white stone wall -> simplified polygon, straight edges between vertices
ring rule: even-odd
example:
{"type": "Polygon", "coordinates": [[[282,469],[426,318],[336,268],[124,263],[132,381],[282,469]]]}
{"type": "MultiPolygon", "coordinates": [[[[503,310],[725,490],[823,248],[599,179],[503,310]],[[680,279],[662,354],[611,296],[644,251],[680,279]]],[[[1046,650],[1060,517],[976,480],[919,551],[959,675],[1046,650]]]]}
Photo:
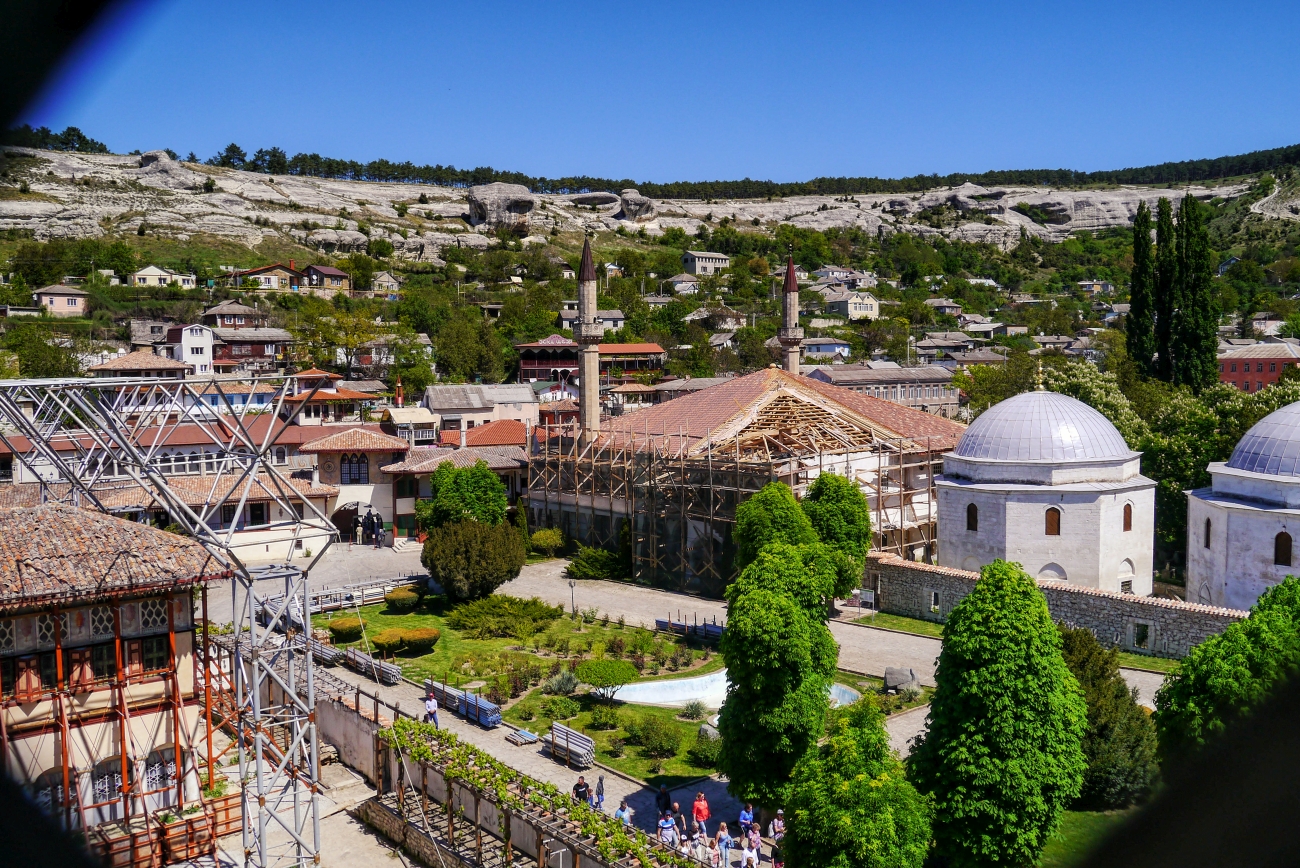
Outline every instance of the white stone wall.
{"type": "Polygon", "coordinates": [[[973,571],[998,558],[1021,563],[1029,574],[1043,578],[1062,572],[1070,585],[1120,592],[1123,579],[1133,580],[1132,593],[1146,597],[1152,589],[1154,522],[1154,482],[1138,476],[1126,483],[1071,487],[978,485],[960,480],[945,479],[938,482],[938,559],[940,566],[973,571]],[[1050,506],[1061,510],[1060,536],[1046,535],[1046,511],[1050,506]],[[979,531],[967,532],[966,507],[974,502],[979,510],[979,531]],[[1123,508],[1127,502],[1133,505],[1132,531],[1123,532],[1123,508]],[[1133,565],[1130,573],[1126,561],[1133,565]]]}
{"type": "Polygon", "coordinates": [[[1187,574],[1186,580],[1188,601],[1247,610],[1265,590],[1281,582],[1288,575],[1300,575],[1300,510],[1228,497],[1206,488],[1188,494],[1187,574]],[[1275,536],[1282,531],[1292,535],[1292,566],[1273,564],[1275,536]],[[1209,547],[1205,547],[1205,520],[1211,521],[1209,547]]]}

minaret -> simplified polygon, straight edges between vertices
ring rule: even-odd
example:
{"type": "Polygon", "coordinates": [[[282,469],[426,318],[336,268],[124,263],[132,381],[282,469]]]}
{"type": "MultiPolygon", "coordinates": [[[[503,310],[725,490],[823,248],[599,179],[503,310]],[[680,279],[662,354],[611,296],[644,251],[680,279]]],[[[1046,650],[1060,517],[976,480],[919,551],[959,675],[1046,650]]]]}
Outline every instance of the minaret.
{"type": "Polygon", "coordinates": [[[784,370],[795,375],[800,374],[800,350],[804,333],[799,324],[799,291],[792,257],[788,257],[782,297],[783,305],[783,315],[782,326],[778,329],[777,336],[784,354],[783,365],[784,370]]]}
{"type": "Polygon", "coordinates": [[[603,327],[597,317],[597,279],[591,254],[589,238],[584,243],[578,278],[578,317],[573,327],[574,340],[580,345],[579,356],[579,419],[582,441],[586,443],[594,439],[599,430],[600,421],[599,384],[599,344],[603,336],[603,327]]]}

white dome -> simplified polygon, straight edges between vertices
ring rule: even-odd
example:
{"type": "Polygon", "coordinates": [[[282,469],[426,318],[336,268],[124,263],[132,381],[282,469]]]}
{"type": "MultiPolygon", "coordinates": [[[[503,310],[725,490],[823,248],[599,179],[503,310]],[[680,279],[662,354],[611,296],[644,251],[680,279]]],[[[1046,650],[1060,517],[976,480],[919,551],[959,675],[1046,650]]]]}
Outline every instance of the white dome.
{"type": "Polygon", "coordinates": [[[1129,458],[1134,454],[1118,431],[1101,413],[1072,397],[1048,391],[1031,391],[1014,396],[989,408],[971,424],[961,438],[953,454],[965,458],[1012,462],[1059,462],[1129,458]]]}
{"type": "Polygon", "coordinates": [[[1300,401],[1277,410],[1255,424],[1238,443],[1227,463],[1228,467],[1245,471],[1278,476],[1300,476],[1300,401]]]}

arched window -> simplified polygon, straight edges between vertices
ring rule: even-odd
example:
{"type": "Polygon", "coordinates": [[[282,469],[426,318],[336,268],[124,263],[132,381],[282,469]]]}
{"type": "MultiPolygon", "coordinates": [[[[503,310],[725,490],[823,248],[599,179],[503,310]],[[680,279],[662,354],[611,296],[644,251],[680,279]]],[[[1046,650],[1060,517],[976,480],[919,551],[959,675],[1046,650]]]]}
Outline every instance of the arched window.
{"type": "Polygon", "coordinates": [[[1128,532],[1132,530],[1133,518],[1133,509],[1131,503],[1125,503],[1123,510],[1123,531],[1128,532]]]}
{"type": "Polygon", "coordinates": [[[1204,539],[1203,544],[1206,549],[1211,548],[1211,519],[1207,517],[1204,524],[1204,539]]]}
{"type": "Polygon", "coordinates": [[[1060,536],[1061,514],[1060,510],[1054,507],[1050,507],[1046,510],[1045,519],[1045,534],[1052,536],[1060,536]]]}
{"type": "Polygon", "coordinates": [[[974,532],[978,532],[978,509],[975,503],[970,503],[966,509],[966,527],[967,531],[974,532]]]}
{"type": "Polygon", "coordinates": [[[1292,538],[1290,534],[1284,531],[1277,534],[1275,538],[1274,555],[1274,561],[1275,565],[1288,566],[1292,566],[1292,538]]]}
{"type": "Polygon", "coordinates": [[[120,757],[103,761],[94,767],[91,774],[91,797],[93,805],[103,805],[114,801],[120,798],[123,786],[122,767],[120,757]]]}
{"type": "Polygon", "coordinates": [[[201,469],[200,466],[200,457],[198,451],[191,451],[188,456],[188,472],[192,474],[199,474],[201,469]]]}
{"type": "Polygon", "coordinates": [[[368,484],[368,456],[364,454],[346,454],[340,457],[340,478],[341,484],[368,484]]]}
{"type": "Polygon", "coordinates": [[[173,757],[173,750],[169,748],[162,748],[151,753],[146,759],[143,784],[143,790],[147,793],[162,791],[174,786],[176,782],[176,767],[173,757]]]}
{"type": "Polygon", "coordinates": [[[274,463],[278,465],[282,465],[287,463],[287,449],[284,447],[277,447],[274,452],[274,463]]]}

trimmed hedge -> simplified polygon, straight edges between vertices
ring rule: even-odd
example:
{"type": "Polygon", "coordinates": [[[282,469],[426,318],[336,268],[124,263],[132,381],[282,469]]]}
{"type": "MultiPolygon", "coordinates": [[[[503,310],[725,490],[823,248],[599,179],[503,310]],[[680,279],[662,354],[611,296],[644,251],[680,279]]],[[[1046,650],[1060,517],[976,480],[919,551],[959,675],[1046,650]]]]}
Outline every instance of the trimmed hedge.
{"type": "Polygon", "coordinates": [[[403,631],[404,635],[406,650],[412,654],[421,655],[430,653],[440,638],[440,631],[435,628],[416,628],[403,631]]]}
{"type": "Polygon", "coordinates": [[[407,631],[393,628],[385,630],[371,637],[370,642],[377,651],[386,654],[394,653],[401,649],[405,643],[407,631]]]}
{"type": "Polygon", "coordinates": [[[364,630],[364,623],[360,618],[352,617],[332,619],[327,625],[335,644],[344,644],[360,640],[364,630]]]}
{"type": "Polygon", "coordinates": [[[389,608],[397,612],[405,613],[414,610],[420,601],[419,594],[407,588],[397,588],[387,593],[384,598],[389,608]]]}

